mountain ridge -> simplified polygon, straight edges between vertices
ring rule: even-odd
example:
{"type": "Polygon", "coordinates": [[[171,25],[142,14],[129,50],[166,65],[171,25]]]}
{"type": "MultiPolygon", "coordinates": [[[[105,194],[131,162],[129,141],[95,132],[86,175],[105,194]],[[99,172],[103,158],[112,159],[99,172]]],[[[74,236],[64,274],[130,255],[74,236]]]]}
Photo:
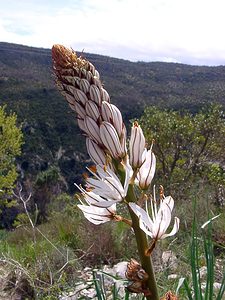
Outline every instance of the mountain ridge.
{"type": "MultiPolygon", "coordinates": [[[[16,44],[0,42],[0,105],[7,104],[7,109],[17,112],[19,122],[23,122],[23,129],[25,137],[25,143],[23,149],[23,154],[19,161],[23,173],[30,173],[35,174],[46,169],[52,164],[57,165],[73,191],[73,182],[81,180],[81,173],[87,160],[85,142],[76,124],[75,117],[64,99],[57,90],[52,69],[51,50],[49,49],[32,47],[16,44]],[[64,154],[59,156],[59,151],[64,154]]],[[[176,63],[154,62],[132,62],[128,60],[113,58],[96,54],[80,53],[96,66],[106,89],[110,93],[112,103],[118,106],[122,113],[126,124],[128,124],[130,119],[140,117],[145,107],[149,105],[156,105],[163,108],[170,108],[178,110],[186,109],[193,113],[197,112],[202,106],[214,102],[220,103],[225,108],[225,66],[195,66],[176,63]]]]}

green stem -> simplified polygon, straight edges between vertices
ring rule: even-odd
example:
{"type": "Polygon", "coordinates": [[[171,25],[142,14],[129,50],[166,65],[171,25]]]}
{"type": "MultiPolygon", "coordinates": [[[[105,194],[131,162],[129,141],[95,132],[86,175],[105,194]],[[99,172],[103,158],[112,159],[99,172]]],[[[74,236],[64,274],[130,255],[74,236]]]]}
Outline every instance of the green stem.
{"type": "MultiPolygon", "coordinates": [[[[146,287],[150,290],[151,294],[150,296],[146,296],[146,300],[159,300],[159,296],[153,267],[151,257],[146,255],[146,251],[148,248],[148,243],[146,235],[140,228],[139,225],[139,220],[135,213],[131,210],[129,206],[128,206],[130,214],[132,221],[132,225],[135,235],[138,251],[141,263],[141,264],[143,268],[149,276],[147,281],[146,283],[146,287]]],[[[136,202],[136,197],[134,193],[133,185],[130,185],[128,191],[126,199],[129,202],[136,202]]]]}

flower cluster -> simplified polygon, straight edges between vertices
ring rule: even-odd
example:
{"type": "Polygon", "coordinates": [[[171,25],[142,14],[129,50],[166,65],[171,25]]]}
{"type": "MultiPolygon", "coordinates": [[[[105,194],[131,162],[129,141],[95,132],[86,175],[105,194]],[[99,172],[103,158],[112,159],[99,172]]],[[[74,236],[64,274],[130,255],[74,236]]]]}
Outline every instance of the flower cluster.
{"type": "Polygon", "coordinates": [[[60,45],[54,45],[52,49],[53,64],[53,68],[57,78],[57,84],[61,92],[65,97],[71,109],[76,113],[78,125],[85,135],[87,139],[87,149],[90,156],[96,164],[105,164],[107,154],[116,159],[123,158],[126,154],[126,129],[123,122],[121,113],[117,107],[110,103],[110,98],[106,90],[103,88],[98,71],[95,68],[90,62],[81,57],[77,57],[76,53],[72,50],[60,45]]]}
{"type": "Polygon", "coordinates": [[[151,213],[149,213],[148,203],[146,200],[146,211],[136,204],[134,203],[129,203],[130,207],[139,218],[140,220],[139,224],[141,229],[156,242],[157,240],[165,238],[176,234],[179,228],[179,219],[175,216],[174,226],[170,233],[166,233],[171,221],[172,216],[172,212],[174,205],[174,201],[171,196],[160,198],[159,201],[156,200],[155,191],[154,193],[154,197],[150,199],[150,209],[151,213]],[[157,211],[157,201],[159,204],[159,208],[157,211]]]}
{"type": "Polygon", "coordinates": [[[127,149],[127,136],[121,113],[115,105],[111,104],[109,95],[102,85],[98,71],[95,68],[90,62],[82,57],[78,57],[74,51],[58,44],[52,47],[53,67],[56,77],[57,84],[61,92],[65,97],[70,107],[76,114],[78,125],[86,137],[86,143],[88,154],[96,166],[96,170],[88,169],[93,177],[87,179],[85,188],[77,186],[81,193],[79,208],[83,211],[85,217],[91,222],[97,225],[114,219],[118,220],[116,213],[116,204],[123,202],[129,206],[139,219],[140,228],[154,240],[162,239],[177,232],[179,225],[179,219],[175,217],[175,224],[173,230],[168,234],[165,233],[171,222],[171,215],[174,204],[172,197],[166,197],[160,199],[158,212],[156,198],[150,199],[151,211],[151,215],[135,203],[128,199],[128,193],[131,186],[136,185],[144,193],[150,186],[155,173],[156,165],[156,159],[151,147],[147,149],[145,138],[142,129],[138,123],[134,121],[131,131],[129,143],[129,149],[127,149]]]}

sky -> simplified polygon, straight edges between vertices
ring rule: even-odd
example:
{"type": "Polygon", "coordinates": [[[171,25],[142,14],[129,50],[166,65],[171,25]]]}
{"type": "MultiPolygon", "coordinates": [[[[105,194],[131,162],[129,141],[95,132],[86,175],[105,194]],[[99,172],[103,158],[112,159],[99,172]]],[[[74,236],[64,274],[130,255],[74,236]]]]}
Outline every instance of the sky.
{"type": "Polygon", "coordinates": [[[219,0],[0,0],[0,41],[14,43],[36,47],[51,48],[53,44],[62,44],[75,50],[105,55],[135,61],[153,61],[176,62],[195,65],[225,65],[225,0],[219,0]]]}

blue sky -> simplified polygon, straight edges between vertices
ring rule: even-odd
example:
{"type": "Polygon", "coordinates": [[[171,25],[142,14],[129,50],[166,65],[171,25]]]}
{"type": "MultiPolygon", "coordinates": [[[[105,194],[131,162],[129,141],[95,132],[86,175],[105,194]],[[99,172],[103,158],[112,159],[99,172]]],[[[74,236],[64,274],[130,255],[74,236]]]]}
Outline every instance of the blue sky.
{"type": "Polygon", "coordinates": [[[177,62],[201,65],[225,65],[225,19],[224,15],[225,9],[225,0],[219,0],[60,0],[0,0],[0,41],[22,44],[31,46],[49,48],[56,43],[71,47],[75,50],[106,55],[136,61],[158,61],[177,62]]]}

